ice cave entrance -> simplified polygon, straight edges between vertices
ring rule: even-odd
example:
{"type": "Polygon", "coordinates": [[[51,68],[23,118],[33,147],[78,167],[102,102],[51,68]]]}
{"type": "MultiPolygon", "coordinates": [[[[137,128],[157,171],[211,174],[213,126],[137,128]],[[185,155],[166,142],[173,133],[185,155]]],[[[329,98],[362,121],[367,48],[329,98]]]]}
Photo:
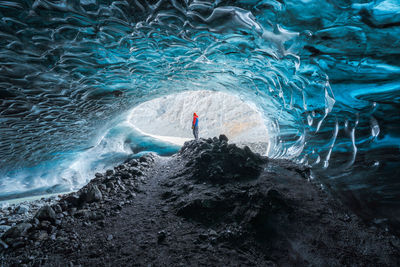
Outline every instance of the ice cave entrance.
{"type": "Polygon", "coordinates": [[[242,146],[247,145],[254,151],[264,155],[268,154],[269,146],[269,137],[265,119],[255,106],[242,100],[237,96],[222,92],[218,92],[205,90],[199,91],[189,91],[165,96],[150,100],[139,105],[132,109],[128,118],[128,122],[138,131],[142,134],[147,135],[160,140],[181,146],[187,141],[193,139],[191,124],[194,111],[199,115],[199,138],[207,138],[217,136],[224,134],[229,138],[230,142],[242,146]]]}

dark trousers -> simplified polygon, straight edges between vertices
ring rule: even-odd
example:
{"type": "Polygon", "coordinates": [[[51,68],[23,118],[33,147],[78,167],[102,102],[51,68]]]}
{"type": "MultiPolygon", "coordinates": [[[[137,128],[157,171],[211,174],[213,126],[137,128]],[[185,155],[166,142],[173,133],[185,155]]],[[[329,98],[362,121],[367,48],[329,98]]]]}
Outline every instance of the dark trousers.
{"type": "Polygon", "coordinates": [[[198,139],[198,126],[195,126],[193,129],[193,134],[196,140],[198,139]]]}

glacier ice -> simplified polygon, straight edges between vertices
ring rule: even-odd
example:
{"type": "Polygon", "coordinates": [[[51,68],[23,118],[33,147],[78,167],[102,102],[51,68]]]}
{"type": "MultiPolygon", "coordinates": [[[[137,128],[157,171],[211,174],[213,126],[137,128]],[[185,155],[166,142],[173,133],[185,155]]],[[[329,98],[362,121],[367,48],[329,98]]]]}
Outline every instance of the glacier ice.
{"type": "Polygon", "coordinates": [[[0,3],[0,196],[13,192],[21,192],[61,185],[76,187],[87,181],[96,168],[105,168],[133,153],[151,150],[169,154],[177,148],[135,131],[126,120],[130,110],[160,98],[191,91],[209,90],[233,95],[256,109],[267,127],[269,144],[268,155],[277,158],[287,158],[310,165],[321,180],[331,186],[344,201],[351,199],[351,204],[367,217],[389,217],[399,225],[398,209],[400,146],[400,75],[400,4],[398,0],[340,0],[336,1],[304,0],[248,0],[235,1],[161,0],[157,1],[67,0],[7,0],[0,3]],[[80,160],[89,162],[83,167],[75,163],[80,160]]]}

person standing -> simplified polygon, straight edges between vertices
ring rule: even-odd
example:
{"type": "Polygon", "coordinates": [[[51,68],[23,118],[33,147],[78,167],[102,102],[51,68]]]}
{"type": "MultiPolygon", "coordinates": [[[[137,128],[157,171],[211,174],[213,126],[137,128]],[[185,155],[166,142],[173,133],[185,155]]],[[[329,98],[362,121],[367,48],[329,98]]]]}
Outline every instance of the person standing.
{"type": "Polygon", "coordinates": [[[199,122],[198,116],[195,112],[193,115],[193,120],[192,124],[193,134],[196,140],[198,139],[198,120],[199,122]]]}

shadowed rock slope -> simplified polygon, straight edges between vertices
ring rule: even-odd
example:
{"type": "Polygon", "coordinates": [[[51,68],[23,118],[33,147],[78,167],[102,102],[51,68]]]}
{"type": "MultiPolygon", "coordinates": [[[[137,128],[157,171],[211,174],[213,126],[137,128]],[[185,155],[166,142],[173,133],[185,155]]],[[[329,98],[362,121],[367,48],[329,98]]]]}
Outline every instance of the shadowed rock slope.
{"type": "Polygon", "coordinates": [[[11,228],[1,236],[2,248],[0,262],[6,266],[63,266],[67,265],[98,266],[238,266],[266,266],[297,265],[334,266],[400,266],[400,243],[398,238],[385,231],[367,225],[309,179],[309,170],[288,161],[267,159],[256,154],[246,147],[241,148],[229,143],[224,135],[217,138],[186,142],[179,153],[171,157],[163,158],[151,154],[125,163],[96,176],[89,184],[76,193],[63,196],[59,202],[50,206],[43,206],[34,216],[11,228]]]}

